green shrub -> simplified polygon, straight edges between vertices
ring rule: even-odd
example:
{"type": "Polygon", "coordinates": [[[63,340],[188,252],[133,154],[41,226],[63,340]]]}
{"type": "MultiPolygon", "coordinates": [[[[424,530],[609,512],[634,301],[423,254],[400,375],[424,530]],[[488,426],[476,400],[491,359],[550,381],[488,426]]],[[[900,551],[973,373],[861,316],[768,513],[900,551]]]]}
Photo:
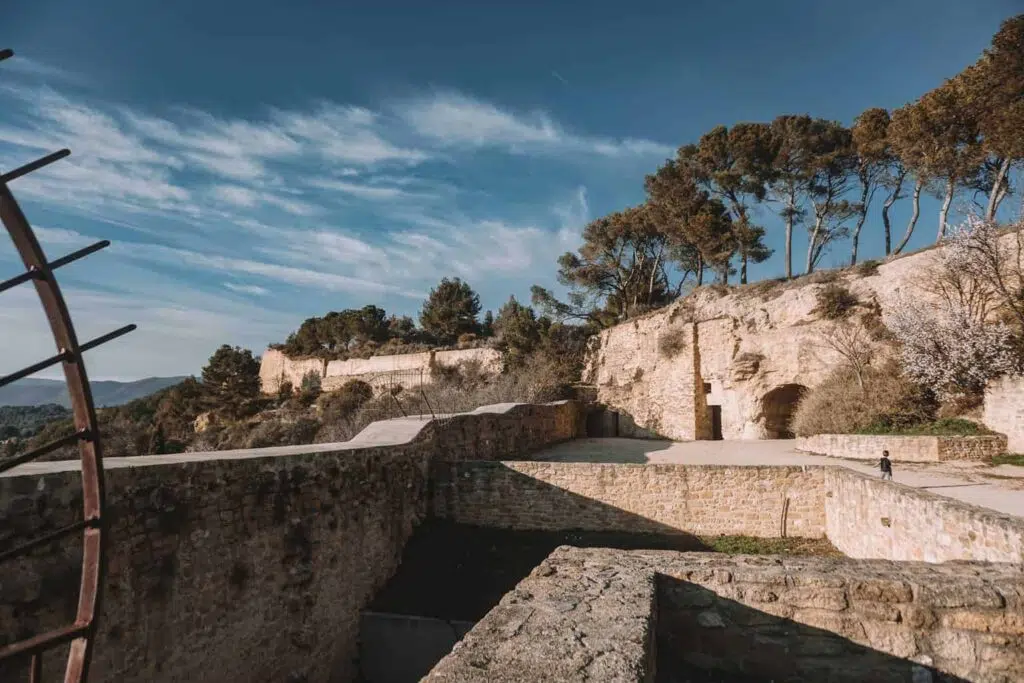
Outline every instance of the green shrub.
{"type": "Polygon", "coordinates": [[[947,418],[914,425],[895,426],[883,417],[857,432],[861,434],[933,436],[975,436],[990,435],[994,433],[982,425],[972,421],[958,418],[947,418]]]}
{"type": "Polygon", "coordinates": [[[859,302],[855,294],[841,284],[831,283],[822,288],[816,293],[817,305],[814,312],[829,320],[838,320],[847,317],[859,302]]]}

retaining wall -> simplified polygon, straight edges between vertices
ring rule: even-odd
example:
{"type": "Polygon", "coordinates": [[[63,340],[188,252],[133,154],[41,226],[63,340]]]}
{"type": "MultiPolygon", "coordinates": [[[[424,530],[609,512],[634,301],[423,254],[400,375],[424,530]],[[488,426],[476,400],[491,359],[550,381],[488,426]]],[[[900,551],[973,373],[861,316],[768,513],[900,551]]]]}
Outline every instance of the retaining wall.
{"type": "Polygon", "coordinates": [[[660,464],[643,465],[546,462],[436,462],[432,468],[433,514],[460,523],[503,528],[547,530],[604,530],[711,535],[719,534],[776,537],[783,535],[820,538],[825,532],[824,473],[822,468],[782,467],[731,467],[660,464]]]}
{"type": "Polygon", "coordinates": [[[890,460],[906,462],[934,462],[956,460],[983,461],[1006,452],[1007,438],[1003,435],[981,436],[915,436],[836,434],[822,434],[796,439],[796,449],[836,457],[876,461],[880,459],[883,450],[889,450],[890,460]]]}
{"type": "Polygon", "coordinates": [[[957,560],[1023,563],[1024,559],[1024,519],[1003,514],[915,488],[871,477],[840,467],[828,467],[825,474],[826,493],[825,502],[827,536],[838,549],[850,557],[911,561],[943,562],[957,560]]]}
{"type": "MultiPolygon", "coordinates": [[[[107,459],[109,565],[91,680],[130,683],[180,681],[216,683],[302,681],[312,683],[355,680],[359,614],[398,566],[402,550],[415,524],[428,513],[428,464],[435,458],[522,458],[532,449],[576,436],[576,404],[564,402],[542,406],[495,405],[456,417],[446,424],[412,419],[375,423],[349,443],[107,459]]],[[[0,587],[0,644],[72,622],[79,581],[80,540],[76,539],[4,566],[0,587]]],[[[76,462],[53,462],[22,466],[0,477],[0,551],[73,522],[82,510],[76,462]]],[[[55,680],[61,656],[48,657],[44,680],[55,680]]],[[[0,670],[0,680],[22,680],[17,671],[0,670]]]]}
{"type": "Polygon", "coordinates": [[[985,392],[983,422],[991,429],[1004,434],[1008,437],[1008,451],[1015,453],[1024,453],[1024,377],[1005,377],[989,383],[985,392]]]}

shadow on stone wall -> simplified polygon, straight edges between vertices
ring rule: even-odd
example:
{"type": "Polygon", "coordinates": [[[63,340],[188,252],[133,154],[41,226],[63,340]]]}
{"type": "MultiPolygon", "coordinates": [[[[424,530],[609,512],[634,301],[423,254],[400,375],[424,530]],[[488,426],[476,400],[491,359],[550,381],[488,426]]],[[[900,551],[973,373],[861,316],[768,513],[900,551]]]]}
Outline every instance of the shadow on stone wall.
{"type": "Polygon", "coordinates": [[[449,620],[478,621],[539,564],[560,545],[588,548],[649,549],[684,551],[709,551],[709,547],[696,536],[674,532],[655,533],[515,530],[471,526],[434,519],[421,524],[405,547],[399,570],[366,609],[377,612],[421,616],[449,620]]]}
{"type": "Polygon", "coordinates": [[[655,452],[669,449],[674,442],[660,439],[637,439],[621,437],[617,438],[601,437],[596,438],[587,436],[589,438],[573,440],[563,452],[558,445],[552,447],[549,457],[537,461],[605,463],[620,464],[626,463],[645,464],[649,462],[648,455],[655,452]]]}
{"type": "MultiPolygon", "coordinates": [[[[657,609],[657,682],[726,683],[766,683],[770,681],[827,681],[831,683],[939,683],[968,683],[967,679],[940,672],[931,667],[859,644],[837,633],[758,610],[719,595],[705,587],[659,573],[657,609]]],[[[829,614],[838,628],[851,628],[839,614],[829,614]]],[[[764,593],[771,592],[771,586],[757,587],[764,593]]]]}

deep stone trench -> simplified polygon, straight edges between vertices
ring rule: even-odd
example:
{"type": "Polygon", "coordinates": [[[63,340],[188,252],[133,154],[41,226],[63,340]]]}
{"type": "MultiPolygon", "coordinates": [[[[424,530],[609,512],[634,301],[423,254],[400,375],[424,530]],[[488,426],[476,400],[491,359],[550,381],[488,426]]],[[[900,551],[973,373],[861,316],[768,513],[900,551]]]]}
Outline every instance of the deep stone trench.
{"type": "MultiPolygon", "coordinates": [[[[648,549],[683,551],[710,551],[715,550],[695,536],[573,531],[523,531],[469,526],[433,519],[421,525],[406,545],[399,570],[363,612],[360,642],[360,683],[403,683],[420,681],[462,636],[559,545],[631,550],[648,549]]],[[[762,683],[762,679],[725,675],[674,662],[660,671],[657,681],[667,683],[762,683]]]]}

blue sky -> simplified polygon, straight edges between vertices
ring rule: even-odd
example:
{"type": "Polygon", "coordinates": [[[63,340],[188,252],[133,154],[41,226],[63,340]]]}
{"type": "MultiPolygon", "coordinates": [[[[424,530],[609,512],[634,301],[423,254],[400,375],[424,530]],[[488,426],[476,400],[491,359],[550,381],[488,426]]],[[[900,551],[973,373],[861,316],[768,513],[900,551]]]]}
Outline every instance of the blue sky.
{"type": "MultiPolygon", "coordinates": [[[[848,122],[866,106],[898,107],[974,61],[1002,20],[1020,9],[1018,0],[964,0],[716,2],[400,2],[125,0],[33,0],[0,6],[1,41],[19,56],[0,65],[0,168],[9,169],[66,145],[73,156],[12,185],[52,258],[95,239],[111,239],[115,246],[59,273],[83,339],[132,321],[141,329],[88,357],[92,377],[121,379],[196,372],[221,342],[262,350],[314,314],[373,303],[399,314],[415,315],[426,292],[444,275],[460,275],[479,291],[485,308],[497,308],[511,293],[527,301],[531,284],[555,285],[556,256],[575,247],[587,220],[641,201],[643,175],[713,125],[804,112],[848,122]]],[[[0,374],[49,354],[50,341],[30,287],[4,294],[0,308],[0,374]]],[[[935,234],[937,203],[928,198],[914,246],[924,246],[935,234]]],[[[881,252],[877,226],[869,223],[862,243],[867,257],[881,252]]],[[[772,246],[780,246],[771,207],[758,212],[772,246]]],[[[11,246],[0,242],[0,273],[18,272],[11,246]]],[[[780,274],[779,258],[751,269],[754,278],[780,274]]],[[[909,208],[898,205],[893,219],[900,230],[909,208]]],[[[826,260],[830,264],[848,258],[842,244],[826,260]]]]}

